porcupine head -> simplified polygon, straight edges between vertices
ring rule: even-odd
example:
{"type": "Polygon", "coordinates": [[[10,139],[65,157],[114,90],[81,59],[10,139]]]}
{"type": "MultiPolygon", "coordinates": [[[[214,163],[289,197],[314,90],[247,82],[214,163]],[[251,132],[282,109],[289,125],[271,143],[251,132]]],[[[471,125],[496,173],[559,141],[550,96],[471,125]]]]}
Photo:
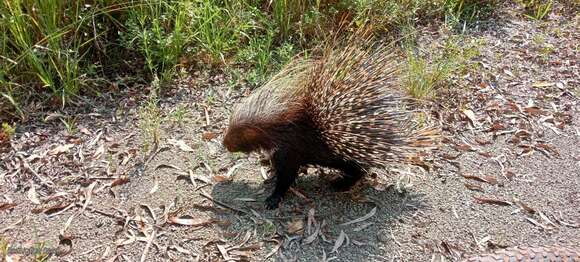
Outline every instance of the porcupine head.
{"type": "Polygon", "coordinates": [[[300,88],[307,72],[307,61],[300,61],[296,63],[292,63],[276,75],[267,83],[252,92],[252,94],[236,105],[230,117],[228,126],[223,140],[223,144],[228,151],[248,153],[256,151],[264,151],[268,153],[275,149],[277,143],[276,130],[281,128],[284,123],[292,122],[294,119],[299,118],[304,104],[304,98],[300,92],[300,88]]]}

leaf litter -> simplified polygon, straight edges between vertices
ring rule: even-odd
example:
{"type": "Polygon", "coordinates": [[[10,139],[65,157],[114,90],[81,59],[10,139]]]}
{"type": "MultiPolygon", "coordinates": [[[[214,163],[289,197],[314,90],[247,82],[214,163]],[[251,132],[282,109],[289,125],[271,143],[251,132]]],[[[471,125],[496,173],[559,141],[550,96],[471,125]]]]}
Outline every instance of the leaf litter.
{"type": "MultiPolygon", "coordinates": [[[[132,153],[118,149],[116,145],[106,144],[114,140],[107,126],[100,129],[91,131],[81,128],[79,132],[89,137],[85,137],[86,141],[76,138],[67,138],[60,141],[52,141],[21,156],[2,159],[0,167],[0,179],[32,179],[20,185],[24,185],[24,203],[10,201],[0,202],[0,212],[14,212],[9,210],[33,203],[35,210],[48,215],[62,215],[68,210],[75,208],[79,211],[90,212],[120,219],[126,222],[124,229],[120,234],[125,245],[137,242],[146,243],[149,254],[142,256],[151,259],[159,238],[164,233],[155,224],[157,220],[153,208],[158,206],[144,199],[139,203],[144,205],[148,215],[132,216],[118,207],[105,209],[95,198],[102,188],[116,188],[115,191],[130,190],[141,181],[138,177],[128,176],[121,171],[116,172],[111,168],[107,170],[87,163],[95,163],[92,157],[102,158],[106,151],[119,152],[117,156],[123,166],[135,161],[141,153],[136,149],[132,153]],[[82,187],[93,185],[92,196],[81,190],[77,192],[73,186],[82,184],[72,184],[70,188],[62,189],[59,181],[61,176],[69,176],[83,179],[82,187]],[[75,168],[86,163],[86,167],[75,168]],[[59,169],[50,170],[57,165],[59,169]],[[68,161],[71,156],[75,161],[68,161]],[[98,184],[91,184],[98,179],[98,184]],[[70,190],[65,192],[57,190],[70,190]]],[[[487,150],[486,146],[505,140],[518,149],[516,156],[523,158],[545,156],[557,157],[564,156],[569,152],[560,152],[551,140],[543,140],[542,131],[546,130],[559,136],[564,134],[563,129],[569,123],[561,113],[562,107],[549,105],[529,93],[524,100],[513,99],[498,91],[502,86],[502,77],[514,78],[504,85],[514,89],[519,85],[525,85],[540,89],[556,88],[576,84],[563,82],[546,76],[545,80],[530,79],[521,83],[516,83],[525,72],[509,67],[500,67],[498,84],[485,81],[476,87],[483,91],[461,102],[467,110],[458,110],[456,119],[461,119],[477,137],[474,141],[458,139],[454,146],[460,153],[456,155],[448,155],[449,160],[459,160],[460,157],[476,155],[487,158],[492,158],[494,153],[510,155],[515,148],[509,147],[502,152],[487,150]],[[488,107],[476,104],[476,99],[481,99],[478,103],[487,102],[488,107]],[[532,98],[539,101],[529,102],[532,98]]],[[[374,208],[364,216],[364,211],[351,217],[363,216],[347,222],[331,220],[326,212],[317,213],[319,217],[314,217],[314,209],[310,204],[306,222],[302,222],[303,211],[294,206],[283,208],[291,208],[293,218],[284,220],[290,232],[303,233],[302,244],[312,244],[312,248],[320,248],[320,244],[332,248],[331,253],[337,253],[347,248],[349,241],[356,245],[363,243],[353,239],[349,239],[350,231],[341,231],[337,239],[330,239],[328,229],[332,227],[335,231],[337,225],[354,227],[351,231],[365,234],[374,223],[368,220],[381,214],[374,208]],[[319,243],[314,243],[318,237],[322,239],[319,243]]],[[[577,228],[579,222],[565,219],[571,216],[561,214],[557,217],[541,208],[543,202],[534,202],[533,208],[520,200],[507,201],[494,196],[474,197],[476,203],[518,207],[519,215],[526,217],[523,221],[548,229],[558,226],[577,228]]],[[[226,212],[234,211],[233,219],[247,220],[246,214],[255,219],[248,223],[255,223],[271,216],[257,206],[260,201],[259,197],[244,195],[234,198],[221,198],[202,192],[202,202],[190,204],[194,208],[212,205],[225,207],[226,212]],[[230,205],[232,199],[244,203],[234,202],[230,205]]],[[[197,192],[196,181],[212,186],[211,178],[218,174],[224,174],[225,181],[234,174],[235,165],[223,166],[210,159],[201,165],[207,169],[208,176],[198,176],[186,167],[182,169],[174,165],[171,161],[157,166],[154,170],[171,169],[185,175],[197,192]]],[[[495,173],[488,173],[471,178],[463,177],[471,186],[483,189],[477,181],[493,185],[499,184],[497,174],[502,175],[513,183],[531,183],[527,174],[502,160],[500,164],[502,169],[495,173]]],[[[243,253],[244,249],[223,239],[209,246],[207,252],[219,252],[221,256],[236,260],[250,259],[251,254],[243,253]]],[[[198,214],[192,215],[178,215],[172,211],[177,208],[175,203],[165,204],[161,208],[163,214],[159,220],[175,225],[171,220],[190,225],[182,226],[191,227],[203,222],[198,214]]],[[[207,128],[193,135],[207,141],[215,139],[217,132],[212,125],[217,125],[220,118],[215,109],[204,107],[200,116],[206,119],[207,128]]],[[[292,245],[285,245],[288,240],[278,235],[279,229],[271,239],[263,240],[275,242],[273,249],[268,251],[267,258],[288,251],[292,245]]],[[[203,257],[206,250],[200,250],[199,254],[185,247],[191,243],[169,243],[159,250],[170,250],[178,253],[203,257]]],[[[115,248],[106,247],[100,256],[103,260],[128,259],[128,254],[116,253],[115,248]]],[[[439,249],[446,252],[452,258],[455,254],[455,244],[446,240],[438,243],[439,249]]],[[[174,140],[172,146],[183,152],[192,152],[193,149],[181,140],[174,140]],[[187,147],[180,146],[182,141],[187,147]]],[[[477,245],[492,245],[490,236],[477,237],[477,245]]],[[[160,181],[156,179],[154,183],[156,190],[147,189],[143,192],[162,193],[164,187],[158,187],[160,181]]],[[[301,186],[290,191],[298,197],[307,199],[301,186]]],[[[337,257],[327,258],[327,251],[322,248],[323,260],[328,261],[337,257]]],[[[261,167],[255,174],[262,174],[266,180],[267,172],[261,167]]],[[[420,224],[421,212],[410,222],[420,224]]],[[[497,187],[484,187],[493,195],[497,187]]],[[[308,197],[320,201],[318,195],[308,193],[308,197]]],[[[492,61],[485,61],[489,68],[496,67],[492,61]]],[[[401,240],[401,251],[409,247],[401,240]]],[[[422,241],[424,236],[419,234],[412,237],[422,241]]],[[[76,217],[64,217],[64,220],[73,221],[76,217]]],[[[255,247],[254,243],[246,246],[249,250],[255,247]]],[[[45,138],[49,135],[39,133],[38,137],[45,138]]],[[[68,244],[68,236],[63,235],[64,242],[68,244]]],[[[462,134],[463,130],[457,129],[455,134],[462,134]]],[[[468,187],[466,182],[459,185],[468,187]]],[[[376,226],[382,221],[377,219],[376,226]]],[[[295,248],[297,241],[292,241],[295,248]]],[[[32,138],[38,134],[31,133],[32,138]]],[[[409,220],[405,217],[400,220],[409,220]]]]}

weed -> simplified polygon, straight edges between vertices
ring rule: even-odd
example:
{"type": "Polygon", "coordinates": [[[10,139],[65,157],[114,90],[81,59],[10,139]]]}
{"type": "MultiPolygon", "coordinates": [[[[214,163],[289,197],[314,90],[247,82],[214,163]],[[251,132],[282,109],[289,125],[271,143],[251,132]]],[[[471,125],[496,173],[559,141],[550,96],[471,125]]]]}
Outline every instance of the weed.
{"type": "Polygon", "coordinates": [[[6,256],[8,256],[8,250],[9,246],[8,241],[3,238],[0,238],[0,258],[5,259],[6,259],[6,256]]]}
{"type": "Polygon", "coordinates": [[[276,228],[275,224],[271,221],[269,220],[265,220],[261,225],[260,229],[259,227],[259,232],[260,232],[262,237],[265,237],[270,236],[276,232],[276,228]]]}
{"type": "Polygon", "coordinates": [[[463,39],[459,37],[450,37],[445,43],[443,47],[438,52],[432,50],[430,54],[426,55],[422,55],[409,49],[407,52],[407,67],[406,76],[403,80],[404,87],[409,95],[419,100],[435,98],[437,90],[447,86],[452,74],[457,74],[462,73],[469,68],[469,61],[480,53],[478,49],[480,43],[476,41],[472,42],[467,45],[460,45],[463,39]]]}
{"type": "Polygon", "coordinates": [[[537,20],[541,20],[545,18],[549,14],[552,9],[553,5],[553,0],[519,0],[520,5],[524,8],[524,15],[532,19],[537,20]]]}
{"type": "Polygon", "coordinates": [[[542,34],[537,34],[533,36],[532,41],[533,45],[533,49],[535,49],[538,54],[538,57],[541,62],[546,63],[549,61],[550,56],[555,50],[554,46],[546,42],[545,36],[542,34]]]}
{"type": "Polygon", "coordinates": [[[43,262],[48,260],[49,256],[49,254],[45,253],[44,249],[45,245],[45,242],[35,243],[34,254],[34,261],[37,262],[43,262]]]}
{"type": "Polygon", "coordinates": [[[153,147],[154,148],[159,145],[161,134],[162,111],[158,106],[158,101],[157,92],[159,88],[159,81],[157,78],[152,84],[153,88],[151,93],[148,99],[139,109],[139,126],[143,140],[143,148],[145,152],[149,151],[153,147]]]}
{"type": "Polygon", "coordinates": [[[189,3],[182,1],[150,0],[146,0],[143,4],[137,6],[128,13],[129,19],[127,20],[128,30],[123,36],[123,41],[143,54],[146,62],[146,66],[152,75],[158,74],[161,78],[162,82],[171,78],[174,72],[175,67],[185,48],[194,39],[188,23],[191,18],[187,11],[192,7],[189,3]]]}
{"type": "Polygon", "coordinates": [[[60,118],[61,123],[62,122],[66,129],[68,134],[71,135],[73,135],[78,131],[76,123],[77,119],[76,117],[67,117],[65,118],[60,118]]]}
{"type": "MultiPolygon", "coordinates": [[[[29,85],[36,89],[43,89],[50,90],[53,96],[57,98],[61,106],[65,105],[67,100],[78,92],[82,81],[81,60],[87,53],[87,46],[98,36],[91,34],[81,34],[82,28],[86,27],[88,22],[85,17],[84,1],[77,1],[70,4],[57,0],[31,1],[16,0],[0,2],[0,34],[2,46],[0,50],[3,58],[8,61],[2,73],[1,81],[29,85]]],[[[13,91],[1,87],[0,91],[3,95],[13,106],[18,107],[13,91]]]]}
{"type": "Polygon", "coordinates": [[[169,116],[171,121],[179,125],[182,125],[185,120],[189,117],[189,113],[190,114],[188,109],[187,106],[183,105],[180,105],[172,111],[169,116]]]}
{"type": "Polygon", "coordinates": [[[477,20],[483,19],[488,17],[492,15],[499,1],[495,0],[445,0],[445,18],[448,24],[449,24],[453,27],[461,25],[471,24],[477,20]]]}
{"type": "Polygon", "coordinates": [[[16,124],[12,125],[9,124],[5,122],[3,122],[2,125],[2,131],[7,137],[8,138],[12,138],[15,133],[15,128],[16,124]]]}
{"type": "Polygon", "coordinates": [[[546,41],[546,39],[544,35],[542,34],[536,34],[532,37],[532,41],[535,45],[539,46],[543,45],[546,41]]]}
{"type": "Polygon", "coordinates": [[[254,17],[250,14],[244,12],[246,6],[243,2],[233,1],[226,1],[227,6],[219,6],[216,1],[210,0],[200,0],[192,9],[193,23],[194,33],[196,41],[201,48],[202,52],[206,54],[207,62],[213,64],[226,63],[226,56],[237,47],[241,40],[246,35],[246,31],[254,27],[253,20],[247,20],[243,18],[254,17]]]}

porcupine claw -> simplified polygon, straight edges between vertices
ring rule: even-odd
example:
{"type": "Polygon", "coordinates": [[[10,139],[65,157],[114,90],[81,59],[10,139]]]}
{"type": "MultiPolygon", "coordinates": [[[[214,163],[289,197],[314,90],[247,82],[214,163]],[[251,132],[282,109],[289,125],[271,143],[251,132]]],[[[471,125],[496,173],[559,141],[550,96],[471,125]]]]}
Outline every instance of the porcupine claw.
{"type": "Polygon", "coordinates": [[[271,210],[277,209],[281,201],[281,197],[280,197],[273,195],[271,196],[269,196],[265,201],[265,203],[266,209],[271,210]]]}

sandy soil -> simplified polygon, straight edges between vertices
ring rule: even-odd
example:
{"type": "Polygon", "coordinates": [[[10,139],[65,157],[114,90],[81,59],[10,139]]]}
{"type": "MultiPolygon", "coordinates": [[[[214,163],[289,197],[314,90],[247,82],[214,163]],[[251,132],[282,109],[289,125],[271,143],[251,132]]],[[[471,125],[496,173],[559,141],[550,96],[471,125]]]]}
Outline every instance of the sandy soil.
{"type": "MultiPolygon", "coordinates": [[[[198,73],[186,78],[160,101],[163,116],[161,142],[153,155],[144,150],[137,107],[145,98],[130,91],[113,105],[68,113],[78,115],[78,132],[70,136],[56,116],[50,113],[47,122],[36,122],[20,127],[10,147],[0,153],[0,239],[10,247],[0,253],[17,259],[20,254],[49,255],[48,261],[84,261],[91,260],[122,261],[222,261],[226,260],[317,261],[401,261],[458,260],[466,256],[518,245],[580,245],[580,74],[578,48],[580,41],[578,19],[553,16],[548,22],[536,23],[505,12],[501,19],[466,34],[465,41],[482,40],[481,55],[476,58],[477,69],[453,79],[460,92],[436,110],[446,130],[445,144],[427,171],[420,168],[400,168],[389,170],[387,177],[369,177],[349,193],[336,193],[327,188],[333,172],[311,168],[302,176],[277,211],[265,210],[262,203],[273,185],[264,179],[268,169],[257,155],[228,154],[219,143],[229,109],[247,90],[228,90],[224,76],[198,73]],[[188,113],[180,124],[174,122],[179,108],[186,108],[188,113]],[[39,243],[44,243],[43,251],[33,251],[39,243]]],[[[420,43],[425,48],[440,46],[449,32],[426,29],[420,43]]]]}

